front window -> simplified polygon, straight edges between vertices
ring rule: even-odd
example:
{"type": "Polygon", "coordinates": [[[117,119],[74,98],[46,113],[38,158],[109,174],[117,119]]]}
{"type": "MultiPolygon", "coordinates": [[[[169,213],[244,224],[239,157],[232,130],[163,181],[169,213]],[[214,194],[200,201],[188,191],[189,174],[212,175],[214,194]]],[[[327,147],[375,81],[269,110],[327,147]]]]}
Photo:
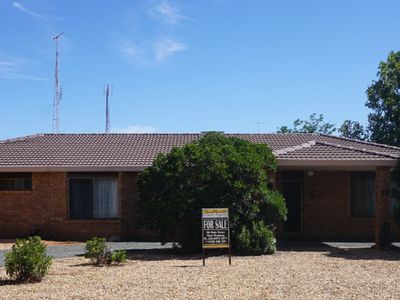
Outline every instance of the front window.
{"type": "Polygon", "coordinates": [[[119,217],[118,208],[118,182],[116,177],[75,177],[77,178],[70,177],[69,182],[70,217],[72,219],[110,219],[119,217]]]}
{"type": "Polygon", "coordinates": [[[31,190],[32,188],[32,174],[30,173],[0,173],[0,190],[31,190]]]}
{"type": "Polygon", "coordinates": [[[353,172],[351,178],[351,200],[352,216],[361,218],[374,217],[375,213],[375,174],[371,172],[353,172]]]}

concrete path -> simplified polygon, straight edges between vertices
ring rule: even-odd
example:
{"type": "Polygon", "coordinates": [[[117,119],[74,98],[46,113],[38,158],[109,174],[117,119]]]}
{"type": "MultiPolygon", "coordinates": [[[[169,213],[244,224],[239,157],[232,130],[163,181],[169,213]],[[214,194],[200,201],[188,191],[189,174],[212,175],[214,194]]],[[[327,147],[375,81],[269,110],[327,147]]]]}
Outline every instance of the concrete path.
{"type": "MultiPolygon", "coordinates": [[[[113,250],[140,250],[163,249],[172,249],[172,243],[168,243],[162,246],[161,243],[151,242],[108,242],[109,247],[113,250]]],[[[56,259],[76,256],[79,255],[83,255],[85,252],[84,248],[86,244],[83,243],[79,244],[69,245],[65,245],[47,246],[47,254],[51,256],[56,259]]],[[[4,261],[5,253],[11,250],[0,250],[0,267],[4,266],[4,261]]]]}

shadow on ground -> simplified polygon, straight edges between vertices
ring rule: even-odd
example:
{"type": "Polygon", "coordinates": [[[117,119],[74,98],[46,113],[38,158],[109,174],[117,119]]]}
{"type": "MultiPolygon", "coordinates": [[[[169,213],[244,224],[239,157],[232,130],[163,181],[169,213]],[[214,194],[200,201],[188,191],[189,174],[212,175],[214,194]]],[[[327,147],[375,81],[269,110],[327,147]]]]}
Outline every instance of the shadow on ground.
{"type": "Polygon", "coordinates": [[[295,251],[308,252],[306,251],[324,252],[329,257],[341,258],[351,260],[377,260],[400,261],[400,248],[397,242],[396,246],[392,246],[382,249],[374,248],[372,243],[348,242],[331,242],[309,241],[283,241],[278,244],[278,250],[283,252],[288,251],[295,251]]]}

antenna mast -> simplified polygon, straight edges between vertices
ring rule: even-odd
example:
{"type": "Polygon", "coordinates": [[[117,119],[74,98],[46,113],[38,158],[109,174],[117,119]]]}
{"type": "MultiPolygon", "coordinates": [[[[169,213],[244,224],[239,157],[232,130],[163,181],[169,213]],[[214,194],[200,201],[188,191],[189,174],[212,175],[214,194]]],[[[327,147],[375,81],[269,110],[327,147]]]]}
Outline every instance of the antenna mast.
{"type": "Polygon", "coordinates": [[[106,120],[105,133],[108,134],[110,133],[110,123],[109,106],[109,96],[112,96],[112,89],[110,85],[108,84],[106,84],[104,89],[104,93],[106,100],[106,120]]]}
{"type": "Polygon", "coordinates": [[[62,89],[60,84],[59,73],[59,60],[58,62],[59,52],[58,44],[59,38],[63,35],[63,32],[53,37],[54,42],[55,40],[56,49],[55,70],[54,92],[53,111],[52,133],[57,133],[59,132],[60,124],[60,117],[59,119],[60,108],[59,108],[62,95],[62,89]]]}

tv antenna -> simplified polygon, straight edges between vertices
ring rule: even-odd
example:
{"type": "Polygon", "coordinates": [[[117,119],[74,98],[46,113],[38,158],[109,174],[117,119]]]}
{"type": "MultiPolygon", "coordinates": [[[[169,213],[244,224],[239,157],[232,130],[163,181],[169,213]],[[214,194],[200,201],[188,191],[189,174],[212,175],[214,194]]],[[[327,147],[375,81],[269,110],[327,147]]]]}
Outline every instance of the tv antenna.
{"type": "Polygon", "coordinates": [[[104,93],[106,101],[106,118],[105,133],[108,134],[110,133],[110,123],[109,106],[109,97],[112,96],[113,91],[112,90],[112,86],[109,85],[111,84],[106,84],[104,88],[104,93]]]}
{"type": "Polygon", "coordinates": [[[260,127],[262,123],[263,125],[263,122],[258,121],[257,123],[256,121],[257,127],[257,133],[260,133],[260,127]]]}
{"type": "Polygon", "coordinates": [[[60,82],[59,73],[59,50],[58,43],[60,38],[63,34],[63,32],[53,37],[53,39],[55,42],[56,49],[55,70],[54,92],[53,111],[52,133],[58,133],[60,128],[60,105],[62,94],[62,90],[60,82]]]}

